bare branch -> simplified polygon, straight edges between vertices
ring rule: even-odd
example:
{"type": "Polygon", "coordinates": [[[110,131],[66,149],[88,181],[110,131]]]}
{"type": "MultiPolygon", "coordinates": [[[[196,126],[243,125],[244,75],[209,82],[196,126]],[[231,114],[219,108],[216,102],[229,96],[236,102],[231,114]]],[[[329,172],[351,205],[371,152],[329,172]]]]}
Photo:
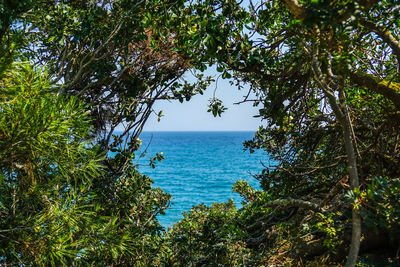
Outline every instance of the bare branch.
{"type": "Polygon", "coordinates": [[[292,206],[319,212],[323,212],[323,210],[319,204],[299,199],[287,198],[285,199],[277,199],[270,202],[269,202],[263,206],[268,207],[285,206],[283,207],[292,206]]]}

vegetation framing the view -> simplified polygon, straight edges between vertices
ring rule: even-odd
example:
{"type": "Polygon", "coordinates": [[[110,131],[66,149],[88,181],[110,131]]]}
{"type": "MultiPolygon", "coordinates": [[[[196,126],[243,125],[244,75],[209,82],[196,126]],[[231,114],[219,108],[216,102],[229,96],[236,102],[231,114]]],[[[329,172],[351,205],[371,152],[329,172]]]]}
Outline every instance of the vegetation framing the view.
{"type": "MultiPolygon", "coordinates": [[[[397,266],[400,261],[400,24],[400,7],[398,1],[296,0],[249,1],[219,0],[134,1],[126,0],[16,1],[2,0],[0,8],[0,264],[22,266],[72,265],[119,266],[342,266],[397,266]],[[255,191],[246,181],[238,181],[232,188],[243,197],[243,207],[238,210],[231,201],[207,206],[199,205],[184,213],[184,218],[169,229],[164,229],[156,218],[170,206],[170,195],[152,186],[151,178],[139,173],[133,159],[141,157],[139,136],[150,114],[163,115],[152,107],[159,100],[183,102],[204,91],[214,79],[201,74],[210,66],[215,66],[221,77],[230,80],[235,91],[249,84],[249,92],[243,100],[259,108],[260,126],[253,139],[244,144],[249,151],[264,149],[275,165],[264,169],[257,177],[263,189],[255,191]],[[185,81],[183,73],[194,72],[195,82],[185,81]]],[[[221,116],[225,108],[220,100],[212,98],[208,110],[215,116],[221,116]]],[[[164,158],[160,153],[150,159],[151,166],[164,158]]]]}

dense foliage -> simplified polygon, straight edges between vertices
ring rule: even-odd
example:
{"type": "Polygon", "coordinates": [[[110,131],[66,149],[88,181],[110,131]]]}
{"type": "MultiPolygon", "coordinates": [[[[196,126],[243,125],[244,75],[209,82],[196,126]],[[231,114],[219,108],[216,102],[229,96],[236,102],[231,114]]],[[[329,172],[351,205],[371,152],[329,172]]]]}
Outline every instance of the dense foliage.
{"type": "MultiPolygon", "coordinates": [[[[125,1],[33,1],[0,1],[0,50],[0,262],[9,265],[177,265],[323,265],[385,264],[399,264],[398,246],[400,233],[400,135],[400,77],[399,4],[392,0],[343,1],[339,0],[314,1],[280,0],[249,2],[249,7],[235,0],[217,1],[125,1]],[[245,203],[238,211],[231,202],[196,207],[184,214],[184,218],[165,233],[155,217],[168,207],[170,196],[151,186],[151,179],[137,172],[135,164],[140,142],[138,138],[148,117],[154,112],[160,119],[163,113],[153,110],[153,104],[160,100],[187,100],[207,87],[212,78],[195,73],[199,81],[191,84],[181,78],[189,70],[202,71],[215,64],[218,71],[240,89],[247,83],[251,88],[244,100],[258,106],[263,125],[245,145],[250,150],[265,149],[275,164],[257,175],[263,190],[256,191],[243,181],[236,183],[233,189],[242,195],[245,203]]],[[[218,99],[212,99],[209,110],[215,117],[226,109],[218,99]]],[[[153,166],[163,156],[156,154],[149,163],[153,166]]]]}
{"type": "MultiPolygon", "coordinates": [[[[112,264],[149,266],[157,259],[153,256],[160,250],[162,228],[155,217],[168,207],[170,196],[158,188],[153,190],[151,179],[137,172],[133,160],[140,143],[138,136],[147,118],[152,111],[152,105],[157,97],[166,98],[178,93],[180,86],[185,90],[182,95],[190,96],[197,87],[187,84],[171,86],[186,68],[178,55],[174,54],[168,46],[168,40],[161,41],[160,33],[159,47],[169,48],[169,52],[162,50],[154,55],[157,45],[149,43],[150,38],[144,33],[161,28],[154,25],[158,22],[146,17],[157,7],[165,11],[160,17],[170,12],[170,5],[153,2],[129,3],[125,1],[90,1],[34,1],[24,2],[2,1],[0,7],[2,21],[1,30],[1,128],[1,181],[0,219],[1,251],[0,262],[7,265],[83,265],[112,264]],[[176,62],[168,71],[165,67],[165,57],[176,57],[176,62]],[[124,127],[122,132],[115,133],[116,124],[124,127]]],[[[160,160],[162,156],[158,155],[152,161],[160,160]]]]}
{"type": "Polygon", "coordinates": [[[399,174],[399,54],[400,48],[398,39],[399,9],[396,1],[296,1],[252,1],[247,11],[235,1],[207,1],[191,5],[187,28],[182,31],[182,43],[190,43],[199,50],[194,54],[198,65],[216,63],[223,78],[233,76],[237,84],[248,83],[256,97],[250,94],[243,100],[260,107],[260,116],[264,121],[254,138],[245,144],[250,150],[265,149],[277,165],[265,169],[258,177],[265,194],[262,199],[254,201],[242,210],[258,226],[257,235],[255,247],[266,249],[275,256],[279,242],[268,242],[270,232],[286,233],[289,245],[281,257],[296,262],[309,258],[329,256],[327,261],[342,262],[349,247],[347,266],[353,266],[356,262],[361,240],[361,253],[373,251],[385,244],[391,257],[396,257],[399,225],[397,221],[399,198],[397,193],[399,174]],[[191,28],[199,29],[193,35],[183,34],[191,28]],[[386,216],[381,209],[382,205],[386,207],[386,216]],[[253,212],[261,214],[250,217],[253,212]],[[276,229],[284,224],[280,231],[276,229]]]}
{"type": "Polygon", "coordinates": [[[0,262],[12,265],[35,263],[40,265],[77,264],[89,264],[94,262],[135,264],[140,263],[146,265],[153,260],[151,256],[159,247],[161,226],[154,217],[168,206],[170,196],[159,189],[151,189],[151,179],[139,173],[129,166],[118,181],[110,188],[103,187],[107,177],[106,169],[100,164],[104,156],[99,155],[99,149],[90,138],[91,123],[83,103],[74,97],[66,98],[50,85],[50,75],[25,63],[14,65],[2,75],[1,83],[0,156],[1,179],[0,190],[1,257],[0,262]],[[112,201],[108,200],[109,194],[113,194],[112,201]]]}

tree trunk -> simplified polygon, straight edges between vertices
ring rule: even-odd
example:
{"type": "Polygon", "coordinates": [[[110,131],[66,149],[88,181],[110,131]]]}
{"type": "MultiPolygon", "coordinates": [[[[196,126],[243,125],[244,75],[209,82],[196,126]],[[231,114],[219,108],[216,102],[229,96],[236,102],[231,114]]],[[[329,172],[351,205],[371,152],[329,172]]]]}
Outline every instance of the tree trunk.
{"type": "MultiPolygon", "coordinates": [[[[348,112],[347,106],[344,106],[344,112],[345,118],[343,127],[343,131],[348,163],[348,168],[350,179],[351,189],[353,190],[359,186],[359,178],[357,168],[357,159],[355,154],[355,150],[353,140],[352,127],[350,118],[348,112]]],[[[361,230],[361,217],[358,209],[353,208],[352,213],[352,234],[350,248],[348,256],[345,267],[352,267],[356,265],[358,255],[360,246],[361,230]]]]}
{"type": "MultiPolygon", "coordinates": [[[[318,65],[318,61],[316,57],[313,58],[313,69],[317,79],[321,86],[338,121],[342,127],[346,153],[347,155],[347,165],[349,173],[351,188],[353,190],[359,186],[359,179],[357,167],[357,161],[354,144],[352,126],[347,105],[345,102],[346,98],[343,87],[339,90],[339,103],[336,96],[326,82],[318,65]]],[[[360,246],[361,228],[361,218],[358,210],[353,208],[352,213],[352,234],[349,252],[345,267],[352,267],[356,264],[360,246]]],[[[307,49],[306,51],[311,55],[307,49]]]]}
{"type": "MultiPolygon", "coordinates": [[[[347,105],[345,102],[345,94],[342,88],[340,92],[340,97],[341,103],[339,104],[333,94],[325,91],[331,106],[336,116],[342,127],[343,131],[343,135],[347,157],[347,164],[350,180],[351,189],[353,190],[359,187],[359,179],[357,167],[357,161],[354,144],[352,126],[347,105]]],[[[345,267],[352,267],[356,265],[358,255],[360,246],[361,230],[361,217],[358,209],[353,208],[352,213],[352,233],[349,253],[346,262],[345,267]]]]}

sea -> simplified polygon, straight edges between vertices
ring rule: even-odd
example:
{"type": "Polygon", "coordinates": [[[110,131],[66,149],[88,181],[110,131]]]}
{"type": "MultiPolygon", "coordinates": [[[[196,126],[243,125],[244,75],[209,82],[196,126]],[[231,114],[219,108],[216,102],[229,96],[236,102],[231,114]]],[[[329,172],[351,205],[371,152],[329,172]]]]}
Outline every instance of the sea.
{"type": "Polygon", "coordinates": [[[157,216],[160,222],[164,227],[169,227],[183,218],[182,212],[190,210],[192,206],[203,203],[209,205],[215,202],[226,202],[231,198],[240,209],[243,200],[238,193],[232,193],[232,186],[237,180],[246,179],[254,188],[259,189],[259,183],[253,176],[263,169],[262,163],[268,165],[268,158],[265,152],[259,151],[252,153],[244,150],[243,142],[250,139],[254,136],[254,132],[143,132],[140,137],[142,141],[142,151],[146,150],[148,156],[155,156],[156,152],[163,153],[164,159],[157,163],[154,169],[148,165],[149,160],[144,157],[139,162],[139,171],[151,177],[154,181],[153,187],[158,187],[172,195],[172,203],[166,214],[157,216]]]}

